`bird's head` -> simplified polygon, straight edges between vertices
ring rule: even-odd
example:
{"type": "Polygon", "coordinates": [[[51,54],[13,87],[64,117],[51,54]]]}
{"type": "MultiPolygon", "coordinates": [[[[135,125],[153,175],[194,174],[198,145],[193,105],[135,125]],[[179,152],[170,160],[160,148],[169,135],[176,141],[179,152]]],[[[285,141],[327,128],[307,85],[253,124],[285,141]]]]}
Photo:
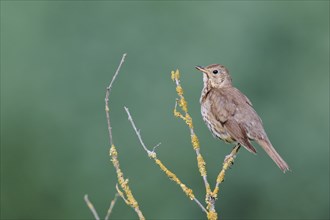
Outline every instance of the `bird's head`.
{"type": "Polygon", "coordinates": [[[214,88],[222,88],[227,86],[231,86],[231,81],[232,81],[227,69],[223,66],[218,64],[214,64],[204,67],[200,66],[196,66],[196,69],[202,72],[203,74],[203,79],[204,83],[209,85],[214,88]]]}

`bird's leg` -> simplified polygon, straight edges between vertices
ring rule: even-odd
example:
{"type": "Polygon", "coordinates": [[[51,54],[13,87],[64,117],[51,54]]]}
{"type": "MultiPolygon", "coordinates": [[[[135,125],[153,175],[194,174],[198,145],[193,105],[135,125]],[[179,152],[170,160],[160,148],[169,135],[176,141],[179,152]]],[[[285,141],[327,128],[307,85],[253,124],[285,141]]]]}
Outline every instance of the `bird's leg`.
{"type": "Polygon", "coordinates": [[[238,152],[241,146],[240,143],[237,143],[229,155],[226,156],[224,160],[224,163],[229,162],[227,161],[231,160],[231,164],[233,164],[233,160],[235,159],[236,155],[238,152]]]}
{"type": "Polygon", "coordinates": [[[231,153],[232,154],[236,155],[238,152],[241,146],[240,142],[239,144],[238,142],[233,149],[231,153]]]}

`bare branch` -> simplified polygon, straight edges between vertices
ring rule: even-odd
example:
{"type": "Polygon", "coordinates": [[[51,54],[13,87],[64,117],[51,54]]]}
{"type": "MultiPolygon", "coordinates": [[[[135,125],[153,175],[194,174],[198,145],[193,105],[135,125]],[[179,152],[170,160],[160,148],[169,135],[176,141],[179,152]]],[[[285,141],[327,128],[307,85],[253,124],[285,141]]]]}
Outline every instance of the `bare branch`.
{"type": "Polygon", "coordinates": [[[106,89],[105,103],[105,107],[107,122],[108,125],[109,139],[110,144],[112,147],[113,143],[112,130],[110,119],[109,110],[110,112],[109,105],[109,98],[112,87],[112,85],[114,82],[117,76],[118,75],[122,65],[124,62],[126,55],[126,53],[124,53],[122,57],[119,65],[109,85],[106,89]]]}
{"type": "Polygon", "coordinates": [[[202,205],[198,199],[194,198],[194,200],[202,210],[203,212],[208,213],[208,212],[204,206],[202,205]]]}
{"type": "Polygon", "coordinates": [[[88,197],[87,193],[84,197],[84,199],[88,207],[92,213],[95,219],[96,220],[100,220],[100,218],[97,212],[94,207],[94,206],[90,201],[88,198],[88,197]]]}
{"type": "Polygon", "coordinates": [[[120,62],[119,66],[118,66],[116,71],[108,87],[110,91],[112,87],[112,85],[114,82],[117,76],[118,75],[122,65],[124,62],[125,58],[127,54],[125,53],[124,53],[120,62]]]}
{"type": "Polygon", "coordinates": [[[159,146],[160,144],[160,143],[156,145],[153,149],[153,151],[148,150],[148,149],[144,143],[141,136],[140,131],[141,130],[138,130],[133,120],[128,108],[126,107],[124,107],[125,110],[128,116],[128,120],[129,120],[141,144],[144,149],[148,154],[149,155],[153,153],[154,153],[155,148],[159,146]]]}
{"type": "Polygon", "coordinates": [[[116,193],[114,199],[111,201],[110,206],[105,217],[105,220],[108,220],[112,212],[114,206],[116,202],[119,195],[120,194],[116,193]]]}
{"type": "Polygon", "coordinates": [[[156,148],[161,145],[161,142],[159,143],[155,146],[153,147],[153,151],[151,152],[155,152],[156,148]]]}

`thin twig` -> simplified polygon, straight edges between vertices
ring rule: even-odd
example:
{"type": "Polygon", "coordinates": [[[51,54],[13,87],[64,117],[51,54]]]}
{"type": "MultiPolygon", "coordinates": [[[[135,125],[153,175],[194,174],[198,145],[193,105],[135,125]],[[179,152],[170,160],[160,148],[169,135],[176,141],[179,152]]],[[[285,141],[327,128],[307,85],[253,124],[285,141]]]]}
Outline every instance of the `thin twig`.
{"type": "Polygon", "coordinates": [[[216,184],[214,189],[212,193],[212,195],[215,197],[213,198],[217,198],[217,195],[219,191],[219,187],[220,185],[224,180],[226,171],[233,165],[234,161],[239,150],[241,146],[239,143],[233,148],[233,149],[230,154],[225,157],[223,164],[222,170],[220,171],[216,180],[216,184]]]}
{"type": "Polygon", "coordinates": [[[100,218],[95,208],[94,207],[94,206],[90,201],[88,198],[88,197],[87,193],[84,197],[84,199],[88,207],[92,213],[95,219],[96,220],[100,220],[100,218]]]}
{"type": "MultiPolygon", "coordinates": [[[[148,150],[148,149],[144,143],[141,136],[140,131],[141,130],[138,130],[133,120],[128,108],[125,106],[124,108],[128,116],[128,120],[129,120],[136,134],[137,135],[140,142],[145,151],[149,154],[148,155],[152,154],[154,151],[154,150],[152,151],[148,150]]],[[[154,149],[160,145],[160,144],[161,143],[157,144],[154,148],[154,149]]]]}
{"type": "Polygon", "coordinates": [[[145,219],[139,207],[138,203],[135,199],[131,190],[128,184],[128,179],[125,179],[124,176],[123,172],[121,171],[119,162],[118,157],[118,153],[114,144],[112,134],[112,129],[111,124],[110,117],[109,98],[112,86],[117,76],[118,75],[122,65],[124,62],[126,55],[127,54],[123,54],[122,58],[118,67],[109,85],[106,89],[105,102],[105,109],[107,121],[109,135],[110,149],[110,157],[117,174],[117,178],[119,185],[122,189],[124,193],[123,193],[119,190],[118,185],[116,187],[119,194],[124,200],[126,204],[133,208],[137,214],[140,220],[144,220],[145,219]],[[126,200],[125,198],[126,195],[126,200]]]}
{"type": "MultiPolygon", "coordinates": [[[[109,85],[106,89],[105,104],[105,109],[107,121],[109,136],[109,141],[111,146],[113,145],[112,130],[110,121],[109,108],[109,98],[112,85],[116,78],[119,73],[121,67],[124,62],[126,55],[126,53],[124,53],[122,57],[119,65],[109,85]]],[[[87,205],[93,214],[96,220],[98,220],[100,219],[98,214],[95,209],[92,203],[89,201],[87,193],[84,197],[84,199],[87,205]]],[[[106,220],[108,219],[110,215],[118,195],[116,193],[115,199],[112,201],[105,218],[106,220]]]]}
{"type": "Polygon", "coordinates": [[[153,149],[153,151],[148,150],[142,139],[142,138],[139,128],[138,130],[131,115],[128,108],[124,107],[125,110],[128,116],[128,119],[132,126],[143,148],[147,153],[150,158],[154,159],[155,163],[160,167],[162,171],[164,171],[167,176],[179,185],[186,194],[190,199],[195,201],[202,210],[206,213],[208,213],[206,209],[194,195],[191,189],[185,186],[181,181],[174,173],[167,169],[163,163],[158,159],[155,150],[155,148],[159,146],[161,144],[160,143],[156,145],[153,149]]]}
{"type": "Polygon", "coordinates": [[[125,58],[127,54],[125,53],[124,53],[121,59],[119,66],[118,66],[116,71],[108,87],[110,91],[112,87],[112,85],[114,82],[117,76],[118,75],[122,65],[124,62],[125,58]]]}
{"type": "Polygon", "coordinates": [[[111,125],[110,120],[109,110],[110,112],[109,105],[109,98],[112,87],[112,85],[114,82],[117,76],[118,75],[122,65],[124,62],[126,55],[126,53],[124,53],[122,57],[119,65],[109,85],[106,89],[105,104],[105,109],[107,121],[108,127],[109,136],[109,140],[111,147],[113,144],[112,129],[111,125]]]}
{"type": "Polygon", "coordinates": [[[120,194],[116,193],[114,199],[111,201],[110,206],[105,217],[105,220],[108,220],[112,212],[114,206],[116,202],[119,195],[120,194]]]}
{"type": "Polygon", "coordinates": [[[198,199],[194,198],[194,200],[202,210],[203,212],[208,213],[208,211],[206,209],[201,203],[198,199]]]}
{"type": "MultiPolygon", "coordinates": [[[[207,192],[209,188],[210,190],[210,185],[207,178],[207,175],[202,175],[202,176],[204,183],[204,184],[205,185],[207,192]]],[[[192,126],[189,126],[189,129],[191,137],[196,136],[196,135],[192,126]]],[[[176,78],[175,77],[175,82],[177,87],[181,87],[180,80],[176,78]]],[[[200,150],[200,148],[196,148],[195,151],[197,156],[200,156],[201,155],[200,150]]],[[[179,95],[180,97],[180,99],[184,99],[183,95],[179,95]]],[[[175,108],[176,110],[177,106],[178,99],[175,104],[175,108]]]]}
{"type": "Polygon", "coordinates": [[[138,216],[140,220],[145,220],[145,219],[139,207],[138,203],[134,197],[132,192],[128,184],[129,180],[124,178],[124,175],[120,168],[119,160],[118,157],[118,153],[115,146],[113,144],[110,149],[110,152],[111,160],[116,171],[117,175],[118,184],[116,186],[117,191],[119,194],[123,199],[127,205],[134,209],[138,216]],[[119,189],[118,185],[121,187],[122,191],[119,189]]]}

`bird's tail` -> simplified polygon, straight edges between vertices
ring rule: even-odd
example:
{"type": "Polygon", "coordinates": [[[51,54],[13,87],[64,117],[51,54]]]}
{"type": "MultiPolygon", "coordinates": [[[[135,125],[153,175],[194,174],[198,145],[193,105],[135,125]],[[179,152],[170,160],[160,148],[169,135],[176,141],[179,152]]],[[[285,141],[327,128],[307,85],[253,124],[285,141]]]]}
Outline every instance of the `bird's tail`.
{"type": "Polygon", "coordinates": [[[290,169],[288,165],[277,152],[270,142],[269,140],[256,140],[259,145],[261,146],[277,165],[284,173],[287,171],[291,170],[290,169]]]}

